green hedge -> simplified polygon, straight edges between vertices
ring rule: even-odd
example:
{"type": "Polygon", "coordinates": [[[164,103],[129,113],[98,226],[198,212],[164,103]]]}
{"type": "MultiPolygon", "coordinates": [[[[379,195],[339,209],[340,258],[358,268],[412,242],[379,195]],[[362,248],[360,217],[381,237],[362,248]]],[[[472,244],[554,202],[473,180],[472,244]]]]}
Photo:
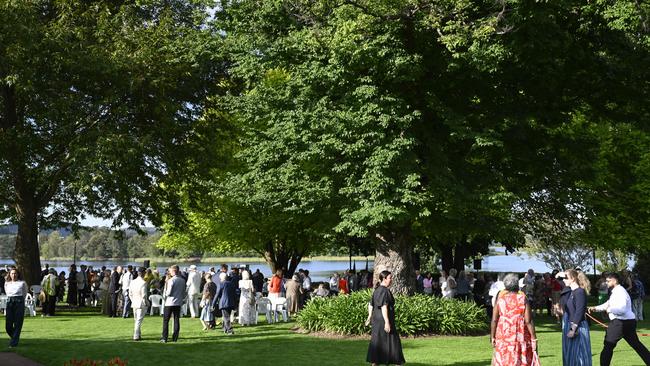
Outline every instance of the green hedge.
{"type": "MultiPolygon", "coordinates": [[[[397,295],[395,299],[397,329],[404,335],[442,334],[447,335],[467,335],[485,333],[489,327],[485,310],[479,307],[473,302],[467,302],[438,298],[424,295],[406,296],[397,295]]],[[[309,301],[297,317],[297,323],[303,329],[314,332],[320,331],[348,335],[370,334],[370,327],[366,327],[364,323],[367,316],[367,305],[370,300],[372,292],[368,290],[347,295],[324,298],[315,298],[309,301]]]]}

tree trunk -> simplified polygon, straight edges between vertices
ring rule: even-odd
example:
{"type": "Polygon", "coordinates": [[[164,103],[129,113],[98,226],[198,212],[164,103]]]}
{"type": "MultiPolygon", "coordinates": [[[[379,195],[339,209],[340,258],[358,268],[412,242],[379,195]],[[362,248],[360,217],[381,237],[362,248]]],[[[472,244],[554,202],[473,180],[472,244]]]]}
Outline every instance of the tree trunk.
{"type": "Polygon", "coordinates": [[[441,252],[441,259],[442,269],[448,273],[451,268],[453,268],[454,264],[453,247],[451,246],[446,245],[442,247],[441,252]]]}
{"type": "Polygon", "coordinates": [[[15,254],[14,259],[18,268],[22,273],[24,278],[28,285],[40,284],[40,275],[41,269],[39,245],[38,244],[38,211],[34,198],[24,197],[16,206],[18,230],[16,239],[15,254]]]}
{"type": "Polygon", "coordinates": [[[453,263],[454,261],[454,268],[459,272],[464,270],[465,268],[465,260],[467,257],[467,245],[469,244],[465,243],[462,242],[455,245],[454,258],[453,263]]]}
{"type": "Polygon", "coordinates": [[[303,256],[304,256],[304,251],[299,252],[297,251],[293,251],[291,258],[289,262],[288,270],[285,276],[287,276],[295,274],[301,261],[303,256]]]}
{"type": "Polygon", "coordinates": [[[387,237],[378,234],[377,238],[381,240],[376,250],[374,269],[373,283],[377,284],[379,273],[384,270],[391,271],[393,280],[390,289],[395,294],[406,294],[410,295],[414,293],[416,285],[414,268],[412,261],[413,256],[412,241],[410,237],[410,233],[406,228],[397,233],[393,232],[387,237]]]}
{"type": "Polygon", "coordinates": [[[265,250],[263,254],[265,260],[274,274],[279,270],[283,270],[283,276],[289,278],[294,274],[305,253],[303,251],[291,250],[286,248],[285,242],[281,241],[274,244],[274,241],[267,242],[265,250]]]}

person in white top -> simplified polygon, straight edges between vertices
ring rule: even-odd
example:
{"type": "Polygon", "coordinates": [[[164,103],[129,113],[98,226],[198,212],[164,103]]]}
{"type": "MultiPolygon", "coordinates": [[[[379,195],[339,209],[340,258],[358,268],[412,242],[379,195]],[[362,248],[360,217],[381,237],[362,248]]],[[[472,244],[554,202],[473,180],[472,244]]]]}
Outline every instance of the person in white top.
{"type": "Polygon", "coordinates": [[[129,286],[129,293],[135,320],[133,340],[137,341],[141,340],[141,328],[142,322],[147,311],[147,284],[144,279],[145,271],[144,267],[139,267],[137,271],[138,275],[135,279],[131,280],[129,286]]]}
{"type": "Polygon", "coordinates": [[[25,305],[25,298],[28,292],[27,285],[22,279],[20,273],[17,269],[12,268],[6,277],[4,289],[7,296],[6,315],[6,332],[11,338],[9,344],[10,349],[18,345],[24,319],[25,305]]]}
{"type": "Polygon", "coordinates": [[[244,326],[254,324],[254,315],[255,292],[252,280],[250,280],[250,274],[248,270],[242,270],[242,280],[239,281],[238,286],[240,290],[239,309],[238,307],[239,315],[239,323],[244,326]]]}
{"type": "Polygon", "coordinates": [[[446,276],[445,281],[441,283],[441,292],[443,298],[454,298],[456,291],[457,283],[455,277],[457,273],[456,269],[452,268],[449,272],[449,276],[446,276]]]}
{"type": "Polygon", "coordinates": [[[339,278],[339,274],[335,272],[333,276],[329,279],[330,292],[335,295],[338,295],[339,289],[338,290],[339,278]]]}
{"type": "Polygon", "coordinates": [[[124,299],[123,306],[123,318],[127,318],[130,316],[131,302],[129,291],[130,284],[132,280],[132,275],[133,267],[129,264],[126,269],[122,274],[120,278],[119,283],[122,287],[123,301],[124,299]]]}
{"type": "Polygon", "coordinates": [[[187,282],[187,291],[190,314],[193,319],[199,316],[199,305],[201,296],[200,289],[201,279],[201,275],[197,271],[196,265],[190,265],[188,273],[187,282]]]}
{"type": "Polygon", "coordinates": [[[497,278],[497,281],[493,283],[490,287],[488,294],[491,298],[493,308],[499,292],[505,289],[504,283],[503,280],[505,276],[505,274],[500,272],[497,278]]]}
{"type": "Polygon", "coordinates": [[[604,347],[600,355],[600,362],[601,366],[609,366],[613,355],[613,351],[618,341],[622,338],[632,347],[643,360],[646,365],[650,365],[650,353],[646,347],[640,342],[636,330],[637,322],[633,312],[631,298],[625,289],[620,284],[620,276],[616,273],[609,273],[606,280],[608,286],[611,290],[611,294],[608,301],[598,306],[593,306],[588,308],[588,312],[598,312],[607,311],[610,322],[605,334],[604,347]]]}

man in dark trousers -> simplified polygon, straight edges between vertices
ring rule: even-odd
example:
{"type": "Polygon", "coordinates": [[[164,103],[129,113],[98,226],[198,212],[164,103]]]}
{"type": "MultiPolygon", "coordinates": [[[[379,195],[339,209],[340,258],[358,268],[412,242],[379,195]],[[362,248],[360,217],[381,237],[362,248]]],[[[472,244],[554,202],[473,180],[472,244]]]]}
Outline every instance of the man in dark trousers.
{"type": "Polygon", "coordinates": [[[165,296],[165,301],[163,315],[163,328],[160,342],[165,343],[168,341],[169,321],[172,316],[174,320],[173,328],[172,341],[175,342],[178,340],[180,329],[180,312],[185,296],[186,283],[184,279],[180,274],[179,266],[173,264],[170,269],[171,278],[166,281],[164,294],[165,296]]]}
{"type": "Polygon", "coordinates": [[[110,298],[109,317],[117,317],[118,297],[121,294],[121,290],[119,282],[121,275],[122,269],[121,265],[114,268],[111,274],[108,291],[109,291],[110,298]]]}
{"type": "Polygon", "coordinates": [[[232,282],[225,272],[219,274],[220,285],[216,295],[213,301],[213,307],[217,307],[221,310],[223,321],[223,329],[225,334],[230,335],[234,334],[230,318],[232,310],[236,309],[235,295],[235,288],[232,282]]]}
{"type": "Polygon", "coordinates": [[[606,333],[604,343],[604,347],[600,355],[600,362],[601,366],[609,366],[613,355],[613,351],[618,341],[622,338],[633,348],[642,359],[646,365],[650,365],[650,353],[646,347],[640,342],[636,330],[637,322],[632,307],[631,299],[625,288],[620,285],[620,276],[616,273],[611,273],[607,275],[606,283],[611,290],[611,294],[608,301],[601,305],[587,308],[589,312],[600,311],[607,311],[610,321],[606,333]]]}

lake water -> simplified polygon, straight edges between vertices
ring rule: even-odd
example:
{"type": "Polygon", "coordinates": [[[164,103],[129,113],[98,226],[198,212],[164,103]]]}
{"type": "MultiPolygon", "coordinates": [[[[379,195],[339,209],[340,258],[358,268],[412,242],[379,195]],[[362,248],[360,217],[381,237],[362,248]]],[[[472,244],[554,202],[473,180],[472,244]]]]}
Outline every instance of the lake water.
{"type": "MultiPolygon", "coordinates": [[[[524,272],[531,268],[538,273],[550,271],[544,262],[529,256],[524,253],[520,253],[516,255],[497,255],[484,257],[482,263],[482,271],[497,272],[524,272]]],[[[322,281],[327,279],[331,276],[333,272],[342,272],[349,268],[349,261],[302,261],[298,267],[309,270],[311,276],[314,281],[322,281]]],[[[105,265],[108,269],[118,265],[126,265],[141,266],[143,262],[126,261],[77,261],[77,266],[83,264],[92,265],[95,270],[105,265]]],[[[196,264],[199,270],[207,271],[211,267],[217,268],[222,263],[192,263],[183,261],[174,263],[154,263],[159,268],[163,268],[173,264],[177,264],[182,268],[187,267],[191,264],[196,264]]],[[[269,266],[265,263],[256,263],[244,262],[242,263],[227,263],[231,266],[236,265],[246,265],[253,271],[259,269],[265,276],[269,276],[271,273],[269,266]]],[[[43,260],[42,264],[47,263],[58,271],[68,271],[72,261],[47,261],[43,260]]],[[[356,270],[366,269],[366,261],[356,261],[356,270]]],[[[15,263],[10,259],[0,259],[0,266],[15,263]]],[[[369,269],[373,268],[374,263],[371,259],[368,263],[369,269]]]]}

